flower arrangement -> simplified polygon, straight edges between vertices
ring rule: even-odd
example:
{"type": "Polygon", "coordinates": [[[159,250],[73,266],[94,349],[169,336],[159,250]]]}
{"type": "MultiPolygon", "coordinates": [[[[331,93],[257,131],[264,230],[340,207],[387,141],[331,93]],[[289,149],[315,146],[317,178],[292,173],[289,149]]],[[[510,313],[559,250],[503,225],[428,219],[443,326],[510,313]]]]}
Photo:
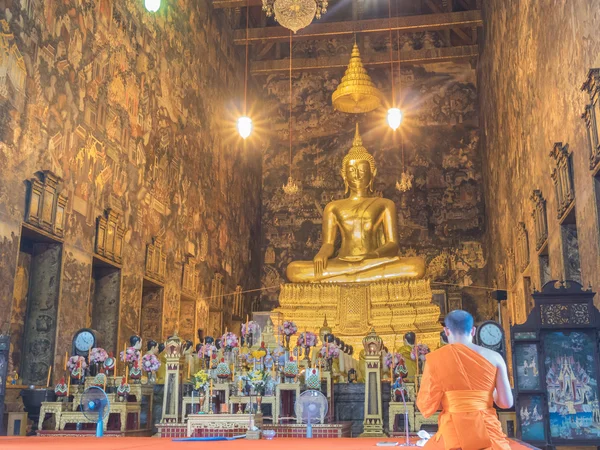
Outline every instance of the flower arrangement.
{"type": "Polygon", "coordinates": [[[206,371],[202,370],[200,370],[194,374],[193,377],[192,381],[194,386],[194,389],[197,390],[207,391],[207,390],[209,386],[209,377],[206,371]]]}
{"type": "Polygon", "coordinates": [[[411,360],[416,360],[418,355],[419,361],[425,361],[425,357],[430,351],[429,347],[425,344],[416,344],[411,351],[411,360]]]}
{"type": "Polygon", "coordinates": [[[296,325],[293,321],[284,321],[282,326],[280,326],[280,332],[286,336],[291,336],[295,334],[298,330],[297,326],[296,325]]]}
{"type": "Polygon", "coordinates": [[[152,372],[156,372],[160,367],[161,364],[157,357],[153,354],[151,353],[147,353],[149,354],[145,354],[142,358],[142,367],[144,371],[148,373],[152,372]]]}
{"type": "Polygon", "coordinates": [[[255,321],[250,321],[246,324],[242,324],[241,331],[242,336],[247,336],[248,334],[253,335],[258,333],[260,329],[259,324],[255,321]]]}
{"type": "Polygon", "coordinates": [[[135,349],[135,347],[127,347],[125,354],[124,351],[120,352],[120,357],[121,361],[132,364],[140,359],[140,354],[139,350],[135,349]]]}
{"type": "Polygon", "coordinates": [[[404,360],[401,354],[395,353],[387,353],[384,357],[384,364],[387,368],[391,368],[395,367],[400,364],[404,364],[404,360]]]}
{"type": "Polygon", "coordinates": [[[267,351],[264,347],[264,343],[262,343],[261,347],[251,353],[252,357],[257,360],[266,356],[267,355],[267,351]]]}
{"type": "Polygon", "coordinates": [[[298,337],[297,345],[301,347],[311,347],[315,346],[317,342],[317,338],[316,334],[312,332],[307,331],[302,333],[301,333],[299,339],[298,337]]]}
{"type": "Polygon", "coordinates": [[[200,347],[200,348],[198,352],[198,357],[201,358],[208,357],[217,352],[217,348],[215,345],[211,344],[205,344],[200,347]]]}
{"type": "Polygon", "coordinates": [[[224,347],[226,351],[230,351],[234,348],[238,347],[238,338],[234,333],[230,332],[226,332],[221,338],[221,342],[224,347]]]}
{"type": "Polygon", "coordinates": [[[100,348],[92,348],[89,354],[89,362],[92,363],[98,364],[99,363],[104,363],[104,361],[108,358],[108,354],[104,349],[100,348]]]}
{"type": "Polygon", "coordinates": [[[270,377],[269,373],[263,370],[252,370],[248,375],[249,381],[254,388],[255,392],[259,395],[264,395],[268,381],[269,381],[270,377]]]}
{"type": "Polygon", "coordinates": [[[320,357],[324,358],[333,359],[339,357],[340,352],[338,347],[337,347],[333,345],[328,345],[330,346],[324,346],[320,349],[319,354],[320,357]]]}
{"type": "Polygon", "coordinates": [[[87,368],[87,364],[84,357],[82,356],[74,356],[70,357],[67,363],[67,367],[70,372],[72,372],[76,370],[77,369],[81,369],[85,370],[87,368]]]}

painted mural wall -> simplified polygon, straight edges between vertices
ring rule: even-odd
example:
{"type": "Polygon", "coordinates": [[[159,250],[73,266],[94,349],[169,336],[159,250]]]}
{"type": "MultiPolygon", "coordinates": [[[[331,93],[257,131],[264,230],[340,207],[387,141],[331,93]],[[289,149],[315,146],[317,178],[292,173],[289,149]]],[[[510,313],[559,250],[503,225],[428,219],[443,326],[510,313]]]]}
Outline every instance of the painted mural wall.
{"type": "MultiPolygon", "coordinates": [[[[263,157],[262,242],[263,259],[262,286],[268,289],[261,294],[261,308],[268,309],[277,304],[278,285],[285,282],[285,267],[293,260],[312,260],[321,245],[321,220],[323,209],[328,202],[345,195],[339,165],[352,144],[355,122],[359,123],[364,145],[374,155],[378,170],[374,189],[397,204],[401,255],[421,255],[427,259],[429,276],[438,283],[434,288],[448,292],[455,285],[468,286],[484,284],[486,257],[482,243],[484,228],[484,214],[475,73],[470,64],[446,63],[421,67],[404,66],[395,72],[395,84],[407,116],[395,138],[385,122],[385,108],[365,115],[353,115],[336,112],[331,105],[331,96],[344,72],[339,71],[293,73],[292,176],[301,183],[301,193],[290,198],[281,190],[289,174],[288,134],[289,98],[289,75],[276,73],[262,80],[267,95],[266,110],[274,111],[275,118],[271,125],[274,136],[263,157]],[[413,187],[405,193],[395,189],[403,168],[413,177],[413,187]]],[[[480,318],[490,318],[494,313],[484,290],[462,288],[463,304],[480,318]]],[[[294,57],[350,53],[352,42],[336,42],[321,49],[303,41],[294,47],[294,57]]],[[[369,69],[369,74],[387,98],[391,98],[391,76],[388,68],[369,69]]],[[[414,48],[432,47],[440,44],[433,33],[421,33],[400,41],[402,45],[410,45],[414,48]]],[[[373,51],[386,48],[384,43],[366,41],[373,51]]]]}
{"type": "Polygon", "coordinates": [[[513,292],[510,310],[505,311],[506,318],[521,324],[528,316],[531,290],[551,280],[573,279],[597,293],[600,288],[600,273],[598,269],[600,242],[598,215],[600,202],[599,179],[592,169],[590,148],[583,113],[591,98],[582,88],[590,69],[600,67],[600,39],[596,31],[599,1],[578,0],[552,3],[529,0],[510,2],[496,0],[483,3],[484,35],[478,71],[480,109],[482,120],[482,147],[486,202],[489,217],[487,239],[490,257],[488,266],[490,281],[506,287],[513,292]],[[558,141],[568,146],[572,168],[574,196],[573,220],[561,223],[556,189],[551,175],[557,164],[550,154],[558,141]],[[534,216],[534,191],[545,199],[547,227],[547,243],[542,249],[537,244],[534,216]],[[520,221],[524,224],[529,236],[526,248],[530,256],[528,265],[519,267],[517,225],[520,221]]]}
{"type": "MultiPolygon", "coordinates": [[[[209,0],[166,2],[156,16],[143,10],[143,2],[131,0],[0,0],[0,186],[0,312],[0,331],[21,331],[28,289],[26,263],[18,264],[20,227],[25,213],[26,180],[40,170],[50,170],[63,179],[58,187],[68,198],[57,320],[58,334],[55,355],[65,355],[74,331],[91,323],[91,281],[96,220],[109,207],[119,213],[125,230],[122,268],[119,349],[131,334],[139,333],[146,245],[159,236],[167,257],[162,316],[155,316],[164,337],[178,330],[183,264],[187,256],[194,258],[199,277],[198,297],[208,296],[215,272],[224,275],[225,293],[233,292],[237,285],[247,288],[258,287],[259,250],[251,248],[259,235],[260,161],[252,147],[244,148],[233,127],[235,109],[243,79],[243,64],[234,49],[229,18],[222,12],[213,12],[209,0]]],[[[232,297],[225,297],[224,327],[231,322],[232,297]]],[[[198,310],[197,327],[207,327],[205,305],[198,310]]],[[[13,355],[20,353],[20,344],[14,344],[13,355]]]]}

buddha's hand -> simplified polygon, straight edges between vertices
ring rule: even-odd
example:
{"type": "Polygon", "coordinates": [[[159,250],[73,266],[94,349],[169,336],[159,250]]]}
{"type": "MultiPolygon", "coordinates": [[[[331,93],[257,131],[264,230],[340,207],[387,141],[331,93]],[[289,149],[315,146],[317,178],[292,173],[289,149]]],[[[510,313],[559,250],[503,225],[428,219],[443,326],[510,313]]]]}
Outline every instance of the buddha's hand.
{"type": "Polygon", "coordinates": [[[327,267],[327,263],[328,259],[327,255],[320,251],[319,251],[313,260],[314,264],[314,274],[317,278],[322,276],[323,274],[324,269],[327,267]]]}

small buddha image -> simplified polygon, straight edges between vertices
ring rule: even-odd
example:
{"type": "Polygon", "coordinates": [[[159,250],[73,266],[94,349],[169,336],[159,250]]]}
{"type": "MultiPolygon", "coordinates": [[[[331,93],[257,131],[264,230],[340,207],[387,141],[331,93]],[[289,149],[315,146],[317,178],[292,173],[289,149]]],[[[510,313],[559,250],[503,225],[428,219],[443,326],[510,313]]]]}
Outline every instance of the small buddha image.
{"type": "Polygon", "coordinates": [[[419,257],[399,257],[396,207],[393,201],[375,195],[373,188],[375,177],[377,173],[374,157],[363,147],[357,124],[353,146],[343,160],[341,174],[348,197],[330,202],[324,209],[322,223],[322,246],[312,261],[295,261],[289,264],[286,271],[288,280],[293,283],[314,282],[367,282],[396,279],[422,279],[425,272],[425,261],[419,257]],[[336,256],[335,242],[339,232],[341,239],[341,244],[336,256]]]}

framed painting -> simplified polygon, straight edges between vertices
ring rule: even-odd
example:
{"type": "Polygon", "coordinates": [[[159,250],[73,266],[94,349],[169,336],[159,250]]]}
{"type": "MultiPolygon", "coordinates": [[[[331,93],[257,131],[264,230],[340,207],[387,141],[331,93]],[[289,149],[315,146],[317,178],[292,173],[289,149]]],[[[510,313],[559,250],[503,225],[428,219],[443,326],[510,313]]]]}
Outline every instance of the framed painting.
{"type": "Polygon", "coordinates": [[[597,440],[600,436],[600,411],[596,370],[594,333],[590,331],[552,331],[543,335],[543,344],[545,359],[546,387],[551,437],[555,439],[580,441],[591,440],[597,440]]]}
{"type": "Polygon", "coordinates": [[[515,345],[515,367],[516,381],[519,391],[538,391],[541,387],[537,344],[533,343],[520,343],[515,345]]]}
{"type": "Polygon", "coordinates": [[[440,309],[440,316],[445,317],[448,312],[447,298],[445,290],[432,290],[432,303],[437,304],[440,309]]]}
{"type": "Polygon", "coordinates": [[[520,431],[521,429],[521,439],[527,442],[541,442],[546,440],[546,436],[543,413],[544,409],[543,398],[541,395],[534,395],[526,396],[524,395],[519,398],[518,412],[520,431]]]}
{"type": "Polygon", "coordinates": [[[537,334],[534,330],[533,332],[520,332],[514,333],[514,340],[536,340],[537,338],[537,334]]]}

